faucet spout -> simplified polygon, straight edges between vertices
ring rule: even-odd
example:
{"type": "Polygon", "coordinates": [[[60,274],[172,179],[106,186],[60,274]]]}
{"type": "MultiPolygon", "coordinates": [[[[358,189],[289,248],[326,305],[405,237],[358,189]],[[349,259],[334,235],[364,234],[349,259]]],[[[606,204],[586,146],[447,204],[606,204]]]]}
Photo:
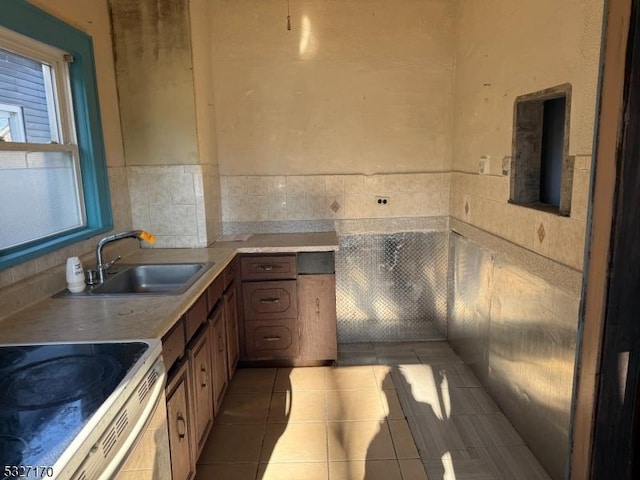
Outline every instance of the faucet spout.
{"type": "Polygon", "coordinates": [[[106,273],[109,268],[115,262],[111,262],[105,265],[103,261],[102,252],[104,246],[115,241],[127,238],[135,238],[141,241],[144,240],[150,243],[155,242],[155,237],[151,234],[143,230],[133,230],[131,231],[125,231],[110,235],[103,238],[98,242],[96,249],[96,260],[99,282],[102,283],[106,273]]]}

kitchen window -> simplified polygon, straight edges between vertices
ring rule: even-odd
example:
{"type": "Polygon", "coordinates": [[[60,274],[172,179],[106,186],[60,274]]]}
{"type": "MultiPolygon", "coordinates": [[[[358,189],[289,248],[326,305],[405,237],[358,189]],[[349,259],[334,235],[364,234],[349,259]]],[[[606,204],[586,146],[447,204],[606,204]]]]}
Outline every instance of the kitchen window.
{"type": "Polygon", "coordinates": [[[111,229],[112,225],[106,166],[100,121],[91,38],[85,34],[27,3],[16,0],[3,1],[3,12],[0,18],[0,270],[111,229]]]}

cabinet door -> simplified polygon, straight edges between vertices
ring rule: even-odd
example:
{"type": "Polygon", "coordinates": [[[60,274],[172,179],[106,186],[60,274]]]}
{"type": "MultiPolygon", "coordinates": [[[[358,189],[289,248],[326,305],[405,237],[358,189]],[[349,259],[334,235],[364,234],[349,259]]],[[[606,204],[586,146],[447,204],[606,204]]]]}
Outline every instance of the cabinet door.
{"type": "Polygon", "coordinates": [[[184,361],[172,377],[167,386],[167,411],[172,480],[188,480],[194,477],[194,466],[195,462],[191,442],[191,422],[189,409],[190,393],[190,387],[188,361],[184,361]]]}
{"type": "Polygon", "coordinates": [[[298,291],[300,338],[300,355],[303,360],[337,360],[336,304],[335,281],[335,275],[306,275],[298,277],[298,291]]]}
{"type": "Polygon", "coordinates": [[[228,379],[231,380],[236,368],[239,358],[239,347],[238,324],[236,292],[235,287],[231,287],[224,293],[224,301],[226,329],[227,343],[226,342],[227,352],[227,361],[228,379]]]}
{"type": "Polygon", "coordinates": [[[188,354],[190,362],[191,376],[193,388],[193,411],[196,457],[198,456],[203,447],[211,428],[213,421],[213,393],[211,339],[210,332],[210,325],[208,322],[191,344],[188,350],[188,354]]]}
{"type": "Polygon", "coordinates": [[[226,333],[223,308],[219,307],[212,313],[211,323],[212,327],[211,332],[213,352],[212,355],[213,362],[214,408],[216,412],[219,410],[228,382],[227,364],[226,333]]]}

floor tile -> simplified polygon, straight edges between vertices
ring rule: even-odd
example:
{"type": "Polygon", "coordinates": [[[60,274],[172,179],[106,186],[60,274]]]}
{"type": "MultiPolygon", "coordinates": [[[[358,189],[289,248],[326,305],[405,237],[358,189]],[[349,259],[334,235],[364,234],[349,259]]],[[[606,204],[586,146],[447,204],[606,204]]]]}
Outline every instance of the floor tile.
{"type": "Polygon", "coordinates": [[[326,391],[313,391],[274,392],[272,397],[270,409],[268,418],[268,422],[311,422],[326,421],[327,415],[326,391]]]}
{"type": "Polygon", "coordinates": [[[272,392],[277,369],[273,368],[239,368],[236,372],[229,386],[228,393],[243,393],[266,392],[272,392]]]}
{"type": "Polygon", "coordinates": [[[329,421],[371,420],[376,420],[380,421],[386,418],[379,390],[373,390],[339,390],[327,391],[327,417],[329,421]]]}
{"type": "Polygon", "coordinates": [[[420,458],[412,435],[406,420],[402,419],[403,420],[388,420],[388,424],[390,429],[392,439],[397,458],[412,459],[420,458]]]}
{"type": "Polygon", "coordinates": [[[281,424],[273,423],[267,424],[263,447],[260,457],[260,463],[273,462],[316,462],[327,461],[328,456],[327,449],[327,436],[325,423],[299,423],[281,424]]]}
{"type": "MultiPolygon", "coordinates": [[[[425,471],[424,466],[419,459],[400,459],[398,460],[403,480],[429,480],[425,471]]],[[[434,479],[438,477],[434,477],[434,479]]]]}
{"type": "Polygon", "coordinates": [[[476,480],[503,480],[495,474],[491,466],[484,460],[480,458],[471,458],[466,450],[464,455],[456,455],[457,452],[448,452],[439,459],[426,460],[423,464],[429,478],[434,479],[476,480]]]}
{"type": "Polygon", "coordinates": [[[441,420],[433,416],[427,417],[419,416],[409,418],[409,425],[421,457],[424,461],[430,459],[440,459],[444,454],[453,450],[462,450],[466,448],[466,445],[452,422],[447,419],[441,420]]]}
{"type": "Polygon", "coordinates": [[[378,358],[375,353],[359,352],[343,352],[338,354],[338,366],[372,365],[378,365],[378,358]]]}
{"type": "Polygon", "coordinates": [[[449,388],[447,392],[449,396],[451,405],[451,415],[487,414],[494,413],[499,413],[500,411],[497,405],[485,391],[483,388],[472,387],[468,387],[461,388],[456,387],[449,388]]]}
{"type": "Polygon", "coordinates": [[[524,445],[523,441],[511,424],[503,414],[499,413],[498,414],[466,415],[454,416],[450,420],[461,437],[467,447],[481,447],[485,448],[524,445]]]}
{"type": "MultiPolygon", "coordinates": [[[[326,462],[310,463],[279,463],[271,462],[267,464],[260,464],[257,478],[261,480],[293,480],[297,479],[312,480],[329,480],[328,464],[326,462]]],[[[221,477],[221,480],[226,480],[226,477],[221,477]]]]}
{"type": "Polygon", "coordinates": [[[343,367],[329,369],[327,373],[327,389],[332,390],[370,389],[377,389],[378,385],[372,366],[345,366],[343,367]]]}
{"type": "Polygon", "coordinates": [[[383,406],[384,412],[388,420],[389,419],[404,419],[405,417],[404,413],[401,406],[398,396],[395,390],[386,390],[379,393],[383,406]]]}
{"type": "Polygon", "coordinates": [[[499,479],[508,480],[551,480],[548,475],[531,452],[526,446],[517,446],[513,447],[507,447],[468,449],[472,455],[476,455],[487,463],[493,472],[499,479]]]}
{"type": "Polygon", "coordinates": [[[304,368],[279,368],[277,372],[274,389],[277,392],[284,392],[294,390],[325,390],[327,381],[327,373],[331,367],[306,367],[304,368]]]}
{"type": "Polygon", "coordinates": [[[384,344],[372,343],[339,345],[340,362],[351,365],[334,367],[260,369],[239,369],[230,386],[224,403],[198,463],[197,479],[260,480],[423,480],[429,479],[484,480],[550,480],[547,475],[497,405],[480,385],[472,370],[465,365],[446,342],[397,342],[384,344]]]}
{"type": "Polygon", "coordinates": [[[329,476],[330,480],[402,480],[398,462],[395,460],[372,460],[369,461],[329,462],[329,476]]]}
{"type": "Polygon", "coordinates": [[[441,378],[443,388],[464,387],[480,387],[482,386],[472,370],[467,366],[463,364],[441,363],[432,363],[430,364],[437,382],[441,378]]]}
{"type": "Polygon", "coordinates": [[[370,421],[366,422],[354,421],[356,422],[328,422],[328,435],[329,461],[353,460],[373,460],[396,459],[395,452],[387,422],[370,421]]]}
{"type": "Polygon", "coordinates": [[[404,353],[392,354],[394,353],[380,354],[378,356],[378,363],[382,365],[390,365],[413,364],[421,364],[422,362],[416,354],[412,352],[404,353]]]}
{"type": "Polygon", "coordinates": [[[258,463],[221,463],[217,464],[197,464],[195,480],[209,480],[213,479],[236,480],[255,480],[258,467],[258,463]]]}
{"type": "Polygon", "coordinates": [[[243,423],[263,423],[266,421],[271,400],[271,393],[228,393],[225,397],[220,410],[216,415],[215,422],[228,424],[243,423]]]}
{"type": "Polygon", "coordinates": [[[391,377],[392,367],[387,365],[374,365],[372,367],[378,390],[395,390],[395,386],[391,377]]]}
{"type": "Polygon", "coordinates": [[[212,430],[200,456],[198,463],[206,464],[230,462],[250,463],[259,461],[262,444],[265,433],[265,424],[255,425],[234,425],[214,424],[212,430]]]}

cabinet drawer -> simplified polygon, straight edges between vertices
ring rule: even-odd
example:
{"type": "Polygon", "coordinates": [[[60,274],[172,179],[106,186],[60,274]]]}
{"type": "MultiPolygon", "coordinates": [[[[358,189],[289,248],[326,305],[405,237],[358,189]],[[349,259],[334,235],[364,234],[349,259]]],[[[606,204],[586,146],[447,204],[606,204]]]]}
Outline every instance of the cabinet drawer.
{"type": "Polygon", "coordinates": [[[206,292],[208,305],[208,311],[211,312],[222,297],[224,289],[224,281],[223,274],[219,274],[208,287],[206,292]]]}
{"type": "Polygon", "coordinates": [[[186,341],[189,342],[198,329],[207,319],[208,310],[207,305],[207,298],[206,294],[202,294],[185,314],[185,321],[186,341]]]}
{"type": "Polygon", "coordinates": [[[245,320],[269,320],[290,318],[289,319],[297,318],[297,296],[296,281],[290,280],[288,281],[279,281],[248,283],[243,283],[243,301],[245,320]]]}
{"type": "Polygon", "coordinates": [[[247,352],[249,357],[256,359],[287,358],[294,358],[298,356],[299,352],[299,342],[297,329],[297,325],[295,321],[290,321],[273,324],[269,324],[250,322],[247,325],[247,352]]]}
{"type": "Polygon", "coordinates": [[[224,285],[224,291],[228,288],[234,279],[236,275],[236,267],[237,263],[235,257],[225,268],[223,273],[224,285]]]}
{"type": "Polygon", "coordinates": [[[297,274],[296,263],[296,258],[293,254],[289,256],[262,256],[256,257],[246,256],[241,258],[241,271],[243,280],[291,279],[295,279],[297,274]]]}
{"type": "Polygon", "coordinates": [[[165,336],[162,340],[162,354],[165,367],[168,371],[182,355],[186,344],[185,340],[184,321],[182,317],[165,336]]]}

